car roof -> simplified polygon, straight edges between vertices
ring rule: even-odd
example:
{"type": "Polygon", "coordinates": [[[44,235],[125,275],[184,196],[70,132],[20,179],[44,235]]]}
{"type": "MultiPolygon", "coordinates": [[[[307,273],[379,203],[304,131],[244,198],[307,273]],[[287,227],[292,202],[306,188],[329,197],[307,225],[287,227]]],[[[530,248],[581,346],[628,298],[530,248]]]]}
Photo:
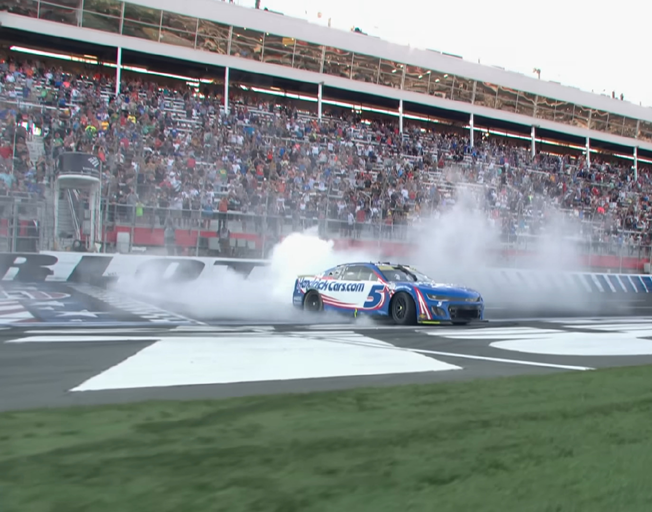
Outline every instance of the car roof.
{"type": "Polygon", "coordinates": [[[410,267],[407,265],[403,265],[398,263],[386,262],[372,262],[366,261],[368,262],[349,262],[338,265],[336,268],[347,266],[368,266],[377,267],[380,265],[391,266],[395,267],[399,266],[403,266],[410,267]]]}

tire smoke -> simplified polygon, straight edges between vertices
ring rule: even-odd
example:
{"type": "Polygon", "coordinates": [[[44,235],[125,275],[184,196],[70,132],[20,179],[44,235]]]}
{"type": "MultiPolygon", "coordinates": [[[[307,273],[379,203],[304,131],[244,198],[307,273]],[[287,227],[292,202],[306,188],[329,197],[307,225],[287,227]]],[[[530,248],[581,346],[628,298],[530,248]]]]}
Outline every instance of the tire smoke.
{"type": "MultiPolygon", "coordinates": [[[[112,289],[119,292],[137,296],[199,320],[233,320],[253,322],[277,321],[294,322],[314,321],[314,317],[309,318],[300,310],[292,306],[292,294],[295,281],[298,275],[319,273],[333,266],[350,261],[369,261],[373,259],[370,255],[355,251],[340,252],[334,251],[334,242],[320,239],[314,229],[301,233],[293,233],[274,247],[267,265],[256,267],[247,275],[232,270],[225,266],[207,267],[201,279],[187,283],[162,283],[157,275],[144,274],[122,278],[112,285],[112,289]]],[[[337,318],[341,321],[341,317],[326,315],[326,319],[337,318]]]]}
{"type": "Polygon", "coordinates": [[[546,232],[539,237],[532,237],[525,248],[520,246],[506,247],[501,237],[501,226],[488,219],[485,213],[473,208],[463,200],[441,214],[433,216],[428,220],[409,257],[410,263],[439,282],[461,285],[476,289],[483,294],[489,316],[494,308],[505,315],[521,316],[525,313],[534,315],[567,312],[589,312],[592,306],[587,307],[587,295],[575,289],[566,290],[562,296],[556,288],[548,285],[557,281],[549,275],[557,276],[561,273],[577,268],[580,255],[576,247],[562,236],[561,223],[548,222],[546,232]],[[499,269],[521,268],[542,284],[534,290],[522,282],[509,282],[511,271],[502,276],[499,269]],[[528,253],[520,257],[519,253],[528,253]]]}
{"type": "MultiPolygon", "coordinates": [[[[460,196],[455,204],[421,222],[408,254],[402,258],[391,258],[394,262],[412,265],[439,282],[457,284],[477,289],[484,295],[489,318],[497,312],[507,317],[570,314],[598,314],[605,306],[603,297],[576,289],[561,292],[553,286],[561,273],[577,270],[581,253],[568,235],[579,228],[558,212],[546,212],[545,223],[540,236],[531,238],[519,251],[528,253],[526,258],[513,256],[508,262],[504,260],[501,241],[501,227],[479,210],[471,198],[460,196]],[[487,277],[500,275],[496,268],[518,267],[534,273],[540,286],[532,289],[519,282],[502,281],[498,287],[487,277]]],[[[296,277],[305,274],[316,274],[338,264],[349,262],[385,260],[379,248],[336,250],[334,241],[319,239],[315,229],[289,235],[274,247],[266,266],[256,268],[247,276],[219,266],[211,268],[206,278],[186,284],[159,284],[146,276],[121,280],[114,286],[117,291],[135,294],[162,305],[166,304],[184,314],[202,320],[226,319],[253,322],[277,321],[292,322],[315,322],[314,316],[307,316],[291,305],[292,293],[296,277]]]]}

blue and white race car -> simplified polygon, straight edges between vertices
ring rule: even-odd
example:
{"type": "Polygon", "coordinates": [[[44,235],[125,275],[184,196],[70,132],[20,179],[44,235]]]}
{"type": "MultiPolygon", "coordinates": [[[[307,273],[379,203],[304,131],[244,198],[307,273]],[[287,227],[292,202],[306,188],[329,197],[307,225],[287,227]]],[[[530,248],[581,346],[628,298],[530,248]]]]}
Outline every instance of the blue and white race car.
{"type": "Polygon", "coordinates": [[[293,306],[312,312],[319,312],[329,310],[356,316],[364,314],[380,317],[389,317],[398,325],[451,323],[456,324],[466,324],[474,320],[484,320],[484,302],[480,293],[468,288],[445,284],[438,284],[432,279],[410,266],[390,263],[363,263],[342,264],[317,275],[302,275],[296,279],[293,295],[293,306]]]}

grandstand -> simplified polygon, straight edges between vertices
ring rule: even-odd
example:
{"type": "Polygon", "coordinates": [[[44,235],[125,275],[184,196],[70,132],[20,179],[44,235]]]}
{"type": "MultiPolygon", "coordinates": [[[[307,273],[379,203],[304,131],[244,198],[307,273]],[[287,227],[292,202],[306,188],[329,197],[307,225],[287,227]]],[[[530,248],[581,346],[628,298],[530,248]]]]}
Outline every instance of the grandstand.
{"type": "Polygon", "coordinates": [[[577,236],[585,246],[590,266],[639,271],[650,258],[652,111],[628,102],[468,62],[454,56],[402,47],[355,32],[343,32],[269,12],[244,8],[214,0],[195,0],[181,4],[169,0],[121,2],[114,0],[0,0],[1,112],[0,191],[6,198],[0,236],[7,249],[15,249],[33,221],[38,221],[39,248],[67,247],[78,238],[89,242],[94,210],[84,189],[52,190],[62,172],[61,155],[70,152],[93,155],[101,161],[101,250],[165,247],[176,253],[260,256],[291,231],[314,226],[340,244],[368,245],[395,254],[408,246],[432,212],[448,209],[463,188],[479,197],[489,219],[503,227],[503,255],[526,251],[531,239],[545,229],[546,212],[561,210],[582,221],[577,236]]]}

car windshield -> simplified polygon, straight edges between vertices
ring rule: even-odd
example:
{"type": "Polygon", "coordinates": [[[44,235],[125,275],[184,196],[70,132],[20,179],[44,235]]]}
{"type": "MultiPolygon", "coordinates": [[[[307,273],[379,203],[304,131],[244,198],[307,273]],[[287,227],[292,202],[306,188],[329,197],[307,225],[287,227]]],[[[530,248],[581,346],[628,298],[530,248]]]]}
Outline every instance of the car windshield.
{"type": "Polygon", "coordinates": [[[380,265],[379,268],[385,277],[386,280],[390,282],[415,282],[430,281],[431,279],[424,274],[413,268],[397,265],[380,265]]]}

